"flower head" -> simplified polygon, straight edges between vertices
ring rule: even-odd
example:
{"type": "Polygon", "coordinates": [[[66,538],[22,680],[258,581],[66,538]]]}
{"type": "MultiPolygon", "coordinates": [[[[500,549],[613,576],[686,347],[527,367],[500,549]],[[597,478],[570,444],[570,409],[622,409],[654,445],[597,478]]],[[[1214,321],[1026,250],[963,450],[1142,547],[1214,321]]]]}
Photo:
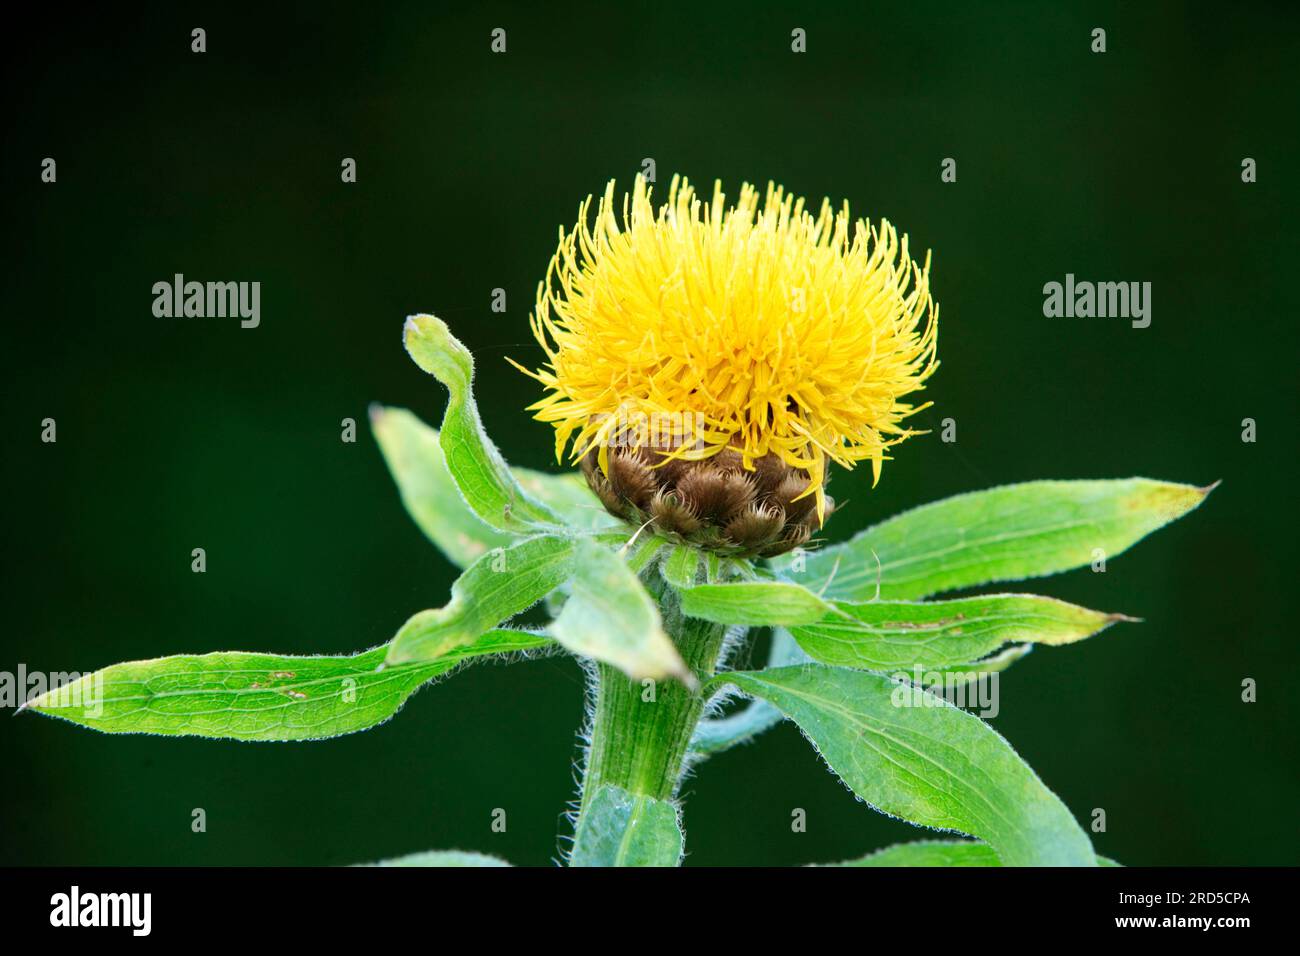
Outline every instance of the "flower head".
{"type": "Polygon", "coordinates": [[[581,205],[575,229],[561,232],[559,247],[540,286],[530,326],[548,358],[541,370],[525,371],[546,386],[548,394],[529,408],[556,427],[556,453],[588,461],[594,451],[599,473],[611,477],[611,450],[647,422],[675,434],[648,461],[652,470],[724,456],[751,477],[776,464],[798,473],[802,486],[794,501],[813,495],[819,525],[826,513],[826,463],[871,460],[876,481],[888,449],[915,432],[901,423],[919,407],[904,401],[934,372],[938,310],[928,291],[929,256],[922,267],[908,256],[908,241],[884,221],[873,227],[824,201],[816,216],[780,188],[770,184],[760,207],[758,190],[746,183],[730,208],[718,183],[707,205],[684,179],[673,178],[666,203],[656,211],[645,181],[638,175],[631,196],[623,196],[621,221],[611,181],[589,226],[591,197],[581,205]]]}

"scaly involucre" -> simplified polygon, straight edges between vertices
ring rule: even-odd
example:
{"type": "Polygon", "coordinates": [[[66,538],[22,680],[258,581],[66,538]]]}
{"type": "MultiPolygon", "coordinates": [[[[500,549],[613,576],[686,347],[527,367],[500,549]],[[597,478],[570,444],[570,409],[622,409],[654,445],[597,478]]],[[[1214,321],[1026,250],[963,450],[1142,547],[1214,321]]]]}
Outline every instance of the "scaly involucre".
{"type": "Polygon", "coordinates": [[[824,201],[816,217],[779,187],[769,184],[761,209],[756,188],[743,184],[735,206],[728,208],[719,182],[706,206],[685,179],[673,178],[667,202],[656,213],[645,181],[638,175],[631,197],[623,196],[621,225],[615,210],[614,183],[608,185],[589,226],[591,196],[580,207],[577,227],[565,232],[539,291],[531,325],[549,360],[532,374],[549,392],[530,408],[556,428],[557,459],[570,442],[573,459],[598,447],[601,467],[608,473],[607,446],[620,424],[641,417],[702,423],[673,455],[698,460],[731,446],[742,455],[746,469],[769,453],[806,472],[821,515],[826,459],[848,466],[870,459],[876,481],[888,448],[916,432],[900,423],[921,408],[901,400],[919,389],[935,369],[938,310],[929,292],[929,254],[923,267],[909,257],[908,240],[882,219],[875,228],[824,201]]]}

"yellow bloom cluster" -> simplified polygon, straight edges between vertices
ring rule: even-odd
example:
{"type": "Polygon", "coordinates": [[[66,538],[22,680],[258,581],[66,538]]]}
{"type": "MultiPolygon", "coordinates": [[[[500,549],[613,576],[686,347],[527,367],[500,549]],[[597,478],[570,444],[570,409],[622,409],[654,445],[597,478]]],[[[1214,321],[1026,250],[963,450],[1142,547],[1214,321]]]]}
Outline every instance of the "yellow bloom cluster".
{"type": "Polygon", "coordinates": [[[767,454],[808,472],[821,515],[826,462],[871,461],[876,481],[888,448],[915,433],[900,422],[921,407],[900,400],[919,389],[936,368],[937,308],[929,292],[929,254],[923,267],[909,257],[908,240],[883,220],[874,228],[825,202],[814,217],[800,200],[769,184],[760,209],[758,190],[745,183],[734,206],[728,207],[719,183],[706,205],[685,179],[673,178],[666,204],[655,211],[648,185],[638,176],[619,219],[611,181],[589,226],[591,196],[580,206],[578,224],[561,239],[538,294],[531,327],[548,358],[541,370],[525,371],[543,384],[549,394],[529,408],[555,426],[557,459],[569,444],[575,460],[596,447],[604,470],[613,429],[635,416],[701,421],[699,432],[667,456],[699,460],[729,447],[741,454],[745,469],[767,454]]]}

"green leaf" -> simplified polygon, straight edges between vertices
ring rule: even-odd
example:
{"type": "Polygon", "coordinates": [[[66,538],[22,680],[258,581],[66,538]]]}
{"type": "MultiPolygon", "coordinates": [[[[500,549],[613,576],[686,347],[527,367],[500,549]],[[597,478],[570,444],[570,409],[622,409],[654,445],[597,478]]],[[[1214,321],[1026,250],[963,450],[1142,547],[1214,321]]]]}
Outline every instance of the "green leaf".
{"type": "Polygon", "coordinates": [[[579,530],[588,531],[625,527],[626,523],[606,510],[578,472],[550,473],[514,466],[512,471],[521,488],[528,494],[560,516],[569,527],[579,530]]]}
{"type": "Polygon", "coordinates": [[[683,853],[684,841],[675,806],[670,802],[639,794],[633,794],[607,783],[597,790],[581,818],[570,859],[570,866],[636,866],[670,867],[679,865],[683,853]]]}
{"type": "Polygon", "coordinates": [[[823,865],[833,867],[999,867],[1002,863],[991,847],[983,843],[967,841],[918,841],[891,846],[856,859],[823,865]]]}
{"type": "Polygon", "coordinates": [[[759,626],[785,626],[815,622],[834,612],[833,606],[800,584],[781,581],[733,581],[680,588],[682,610],[686,615],[720,623],[759,626]]]}
{"type": "MultiPolygon", "coordinates": [[[[819,866],[840,867],[997,867],[1002,865],[994,850],[985,844],[968,841],[919,841],[891,846],[856,859],[819,866]]],[[[1097,864],[1104,867],[1116,867],[1121,865],[1111,860],[1098,855],[1097,864]]]]}
{"type": "Polygon", "coordinates": [[[801,581],[828,599],[868,601],[877,595],[886,599],[918,599],[937,593],[1003,580],[1016,580],[1061,572],[1091,564],[1098,551],[1110,560],[1147,535],[1197,507],[1212,489],[1139,478],[1118,480],[1040,481],[1004,486],[949,498],[903,513],[861,533],[848,542],[802,556],[807,567],[800,573],[793,558],[783,557],[773,564],[788,576],[801,581]]]}
{"type": "Polygon", "coordinates": [[[930,669],[969,664],[1011,642],[1061,645],[1084,639],[1121,620],[1132,620],[1121,615],[1103,613],[1044,596],[1001,594],[927,603],[887,601],[868,603],[835,602],[835,611],[815,623],[790,627],[795,638],[813,659],[831,665],[878,671],[906,670],[916,667],[930,669]]]}
{"type": "Polygon", "coordinates": [[[933,668],[939,675],[953,675],[957,680],[953,681],[952,687],[970,683],[990,674],[1002,672],[1034,650],[1032,644],[1011,645],[994,655],[975,661],[933,668]]]}
{"type": "Polygon", "coordinates": [[[696,726],[688,748],[693,753],[704,756],[720,753],[753,739],[783,720],[784,716],[779,710],[764,701],[752,700],[736,713],[724,717],[701,720],[696,726]]]}
{"type": "Polygon", "coordinates": [[[810,662],[811,659],[795,640],[788,630],[781,628],[774,628],[771,648],[769,653],[768,668],[775,668],[810,662]]]}
{"type": "Polygon", "coordinates": [[[1006,865],[1095,865],[1089,839],[1060,800],[1050,792],[1003,738],[980,719],[923,690],[875,674],[813,664],[770,670],[719,675],[713,683],[731,683],[746,693],[767,699],[797,723],[835,773],[861,798],[882,811],[921,825],[967,833],[992,845],[1006,865]]]}
{"type": "MultiPolygon", "coordinates": [[[[853,602],[827,601],[798,584],[780,581],[736,581],[681,587],[682,609],[688,615],[720,623],[754,626],[786,626],[810,657],[827,664],[887,672],[915,667],[942,668],[974,662],[1010,642],[1062,645],[1091,636],[1117,621],[1132,620],[1123,615],[1098,612],[1044,596],[1003,594],[934,602],[890,601],[853,602]]],[[[664,573],[670,582],[690,580],[685,571],[673,568],[676,553],[665,562],[664,573]]]]}
{"type": "Polygon", "coordinates": [[[683,589],[695,586],[700,568],[701,551],[688,545],[675,545],[668,553],[661,565],[661,573],[667,583],[675,588],[683,589]]]}
{"type": "Polygon", "coordinates": [[[510,544],[516,537],[487,525],[468,507],[447,468],[439,442],[438,432],[408,410],[374,405],[370,411],[373,433],[399,490],[403,504],[421,531],[457,566],[464,568],[490,550],[510,544]]]}
{"type": "Polygon", "coordinates": [[[394,664],[440,659],[457,647],[474,641],[477,637],[542,600],[569,578],[573,570],[574,539],[558,535],[538,535],[506,548],[495,549],[477,560],[452,584],[450,601],[441,608],[422,611],[414,615],[401,627],[388,647],[387,663],[394,664]]]}
{"type": "Polygon", "coordinates": [[[595,542],[585,540],[578,543],[574,558],[574,572],[568,598],[549,631],[558,642],[575,653],[615,665],[634,679],[676,677],[689,685],[694,679],[662,625],[657,605],[637,576],[620,557],[595,542]]]}
{"type": "Polygon", "coordinates": [[[942,668],[974,662],[1010,642],[1058,645],[1084,639],[1127,617],[1094,611],[1048,597],[1004,594],[935,602],[887,601],[856,602],[827,601],[797,583],[780,581],[736,581],[682,587],[680,582],[691,580],[690,573],[675,564],[679,554],[672,554],[664,565],[665,578],[679,587],[684,614],[720,623],[754,626],[786,626],[810,657],[823,663],[869,670],[892,671],[916,667],[942,668]]]}
{"type": "MultiPolygon", "coordinates": [[[[492,549],[518,541],[518,536],[489,526],[470,509],[447,468],[439,441],[439,432],[405,409],[375,405],[370,410],[372,429],[407,510],[421,530],[454,563],[463,568],[492,549]]],[[[577,472],[550,474],[516,467],[512,471],[523,490],[558,513],[570,527],[580,530],[600,530],[622,526],[619,520],[605,511],[577,472]]]]}
{"type": "Polygon", "coordinates": [[[439,380],[448,390],[450,396],[440,435],[440,442],[448,470],[472,510],[491,527],[517,534],[527,534],[554,528],[562,523],[556,513],[524,492],[499,452],[485,433],[472,392],[473,360],[468,350],[452,336],[445,323],[431,315],[418,315],[407,318],[404,334],[407,351],[418,366],[439,380]]]}
{"type": "MultiPolygon", "coordinates": [[[[701,584],[701,577],[706,585],[761,581],[779,586],[773,588],[770,597],[778,603],[783,589],[789,582],[779,582],[775,574],[768,568],[756,568],[750,561],[740,558],[723,558],[714,552],[703,551],[688,545],[675,544],[667,553],[661,565],[661,575],[676,590],[691,589],[701,584]]],[[[721,602],[727,600],[727,591],[712,592],[705,589],[694,596],[703,609],[715,600],[721,602]]],[[[749,600],[753,592],[737,592],[736,600],[749,600]]]]}
{"type": "Polygon", "coordinates": [[[386,646],[351,656],[302,657],[236,652],[176,656],[115,664],[37,698],[25,708],[108,733],[145,733],[259,741],[288,741],[326,738],[368,729],[391,718],[420,685],[474,657],[538,648],[550,643],[546,637],[524,631],[496,630],[434,662],[384,668],[386,646]]]}
{"type": "Polygon", "coordinates": [[[634,573],[639,575],[670,542],[659,536],[643,534],[634,541],[630,540],[619,545],[616,550],[624,558],[629,569],[634,573]]]}
{"type": "Polygon", "coordinates": [[[509,863],[497,857],[469,851],[425,851],[358,866],[376,867],[510,867],[509,863]]]}

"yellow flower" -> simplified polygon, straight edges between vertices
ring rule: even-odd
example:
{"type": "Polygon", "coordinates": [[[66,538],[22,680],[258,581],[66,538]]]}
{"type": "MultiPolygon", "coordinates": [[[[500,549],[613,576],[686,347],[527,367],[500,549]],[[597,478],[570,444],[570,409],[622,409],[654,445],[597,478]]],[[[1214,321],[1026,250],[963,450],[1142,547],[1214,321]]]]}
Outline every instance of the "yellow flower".
{"type": "Polygon", "coordinates": [[[677,442],[664,459],[704,459],[730,448],[750,472],[768,455],[807,475],[801,497],[815,493],[819,523],[825,515],[826,461],[848,466],[870,459],[877,482],[887,449],[915,433],[900,423],[920,408],[901,399],[918,390],[936,368],[937,309],[929,292],[929,254],[923,267],[909,257],[908,240],[883,220],[874,227],[850,220],[847,204],[837,213],[826,200],[815,217],[796,199],[770,183],[760,209],[758,190],[745,183],[734,206],[728,208],[719,182],[706,205],[687,182],[674,176],[665,205],[655,211],[646,182],[639,175],[618,219],[612,180],[588,226],[591,196],[580,206],[577,227],[560,233],[559,247],[539,288],[531,327],[548,358],[541,370],[529,371],[549,392],[529,409],[555,426],[557,459],[569,443],[574,460],[596,449],[601,470],[609,475],[608,447],[617,431],[636,418],[698,422],[689,442],[677,442]]]}

